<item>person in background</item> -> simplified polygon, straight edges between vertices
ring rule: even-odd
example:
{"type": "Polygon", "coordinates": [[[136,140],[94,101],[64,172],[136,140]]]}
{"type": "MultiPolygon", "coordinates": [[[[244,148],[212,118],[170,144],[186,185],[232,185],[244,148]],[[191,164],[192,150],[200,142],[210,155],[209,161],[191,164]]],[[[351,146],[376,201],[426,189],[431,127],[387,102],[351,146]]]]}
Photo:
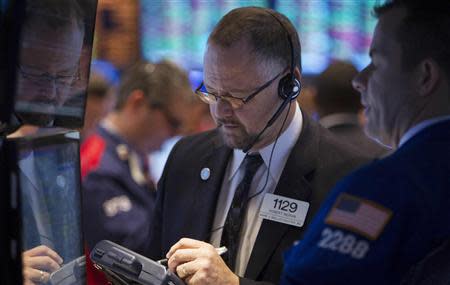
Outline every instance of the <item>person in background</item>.
{"type": "Polygon", "coordinates": [[[95,130],[98,124],[114,107],[116,100],[116,90],[119,78],[116,70],[110,63],[94,61],[91,65],[91,69],[89,82],[87,90],[87,94],[86,105],[83,128],[80,133],[82,142],[83,141],[88,138],[95,130]]]}
{"type": "MultiPolygon", "coordinates": [[[[318,213],[302,241],[286,254],[284,275],[281,284],[400,284],[411,268],[450,240],[450,48],[450,1],[440,1],[394,0],[374,9],[378,19],[370,49],[371,63],[353,79],[353,86],[361,95],[361,100],[368,120],[365,129],[368,134],[396,150],[392,154],[355,171],[336,185],[318,213]]],[[[448,271],[443,271],[444,276],[421,275],[419,280],[408,280],[403,284],[449,284],[448,271]]],[[[446,259],[436,258],[440,262],[428,267],[442,268],[442,261],[449,268],[448,249],[446,259]]]]}
{"type": "Polygon", "coordinates": [[[149,222],[153,208],[156,191],[155,187],[148,174],[148,165],[147,156],[150,151],[157,150],[166,139],[176,133],[181,123],[188,114],[181,112],[182,106],[188,104],[192,94],[186,73],[173,63],[164,61],[155,64],[143,61],[135,64],[124,74],[118,89],[118,98],[115,108],[100,125],[92,136],[90,146],[96,149],[97,156],[96,163],[86,174],[83,180],[83,192],[85,197],[90,197],[83,200],[83,215],[90,218],[85,219],[85,238],[88,248],[92,248],[99,240],[108,239],[138,252],[142,252],[148,237],[141,232],[149,228],[149,222]]]}
{"type": "Polygon", "coordinates": [[[278,283],[282,268],[282,253],[300,237],[324,197],[338,179],[367,160],[342,143],[328,131],[304,116],[295,99],[300,92],[301,62],[299,37],[294,27],[287,17],[275,11],[259,7],[245,7],[232,10],[221,19],[209,37],[204,58],[204,80],[195,93],[210,106],[210,112],[218,127],[211,131],[183,138],[173,148],[158,186],[156,206],[150,231],[151,237],[146,255],[156,260],[168,256],[169,269],[174,271],[188,284],[250,284],[260,282],[278,283]],[[222,259],[213,247],[225,246],[229,249],[222,259]],[[285,201],[292,207],[279,206],[280,201],[285,201]],[[271,209],[276,205],[284,210],[271,209]],[[271,210],[280,215],[271,215],[271,210]]]}
{"type": "Polygon", "coordinates": [[[117,95],[118,73],[110,63],[103,61],[94,61],[91,65],[91,72],[87,92],[86,106],[84,120],[84,125],[80,132],[81,141],[80,150],[80,157],[81,177],[83,178],[90,172],[92,168],[95,168],[98,162],[98,146],[96,143],[98,141],[95,136],[91,136],[95,131],[98,125],[105,116],[112,111],[117,99],[117,95]]]}
{"type": "Polygon", "coordinates": [[[358,148],[365,153],[373,157],[381,157],[388,149],[365,134],[363,128],[359,122],[359,115],[362,111],[362,107],[359,94],[352,86],[351,80],[357,75],[357,70],[351,63],[343,61],[336,60],[329,65],[324,71],[315,78],[314,85],[316,91],[313,100],[320,124],[338,136],[344,141],[358,148]]]}
{"type": "MultiPolygon", "coordinates": [[[[151,153],[149,157],[150,169],[150,174],[155,183],[158,183],[163,171],[166,162],[171,150],[178,140],[187,135],[191,135],[212,129],[216,127],[215,123],[210,114],[208,105],[204,104],[197,96],[190,96],[192,97],[189,105],[186,105],[186,110],[189,114],[189,116],[185,116],[186,120],[182,122],[176,135],[166,140],[161,147],[161,149],[151,153]]],[[[197,87],[200,82],[189,73],[189,78],[191,85],[197,87]]]]}
{"type": "MultiPolygon", "coordinates": [[[[148,155],[151,151],[158,150],[166,139],[179,132],[180,125],[189,115],[185,110],[190,103],[193,94],[185,71],[169,61],[162,61],[154,64],[146,61],[142,61],[135,64],[123,74],[118,89],[118,96],[115,108],[101,123],[97,129],[84,145],[85,152],[91,154],[89,168],[83,170],[83,195],[89,198],[83,199],[84,229],[87,253],[102,239],[107,239],[122,245],[136,252],[142,253],[148,237],[145,233],[149,230],[156,192],[155,185],[149,174],[148,155]]],[[[107,280],[98,272],[93,269],[88,257],[88,280],[97,284],[106,284],[107,280]]]]}

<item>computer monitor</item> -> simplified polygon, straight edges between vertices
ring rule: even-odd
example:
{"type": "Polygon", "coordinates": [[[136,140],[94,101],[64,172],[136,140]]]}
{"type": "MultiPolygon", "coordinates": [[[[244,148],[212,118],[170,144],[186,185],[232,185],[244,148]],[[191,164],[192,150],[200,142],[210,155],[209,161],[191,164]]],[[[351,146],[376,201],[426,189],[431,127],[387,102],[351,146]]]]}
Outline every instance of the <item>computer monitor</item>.
{"type": "Polygon", "coordinates": [[[17,65],[19,40],[20,36],[21,22],[16,20],[21,18],[24,11],[24,0],[18,0],[14,1],[8,0],[0,0],[0,136],[4,136],[6,134],[15,130],[14,123],[12,123],[11,116],[13,109],[14,101],[15,85],[16,76],[15,67],[17,65]]]}
{"type": "Polygon", "coordinates": [[[48,0],[26,1],[25,10],[23,14],[21,34],[18,51],[18,62],[15,67],[16,77],[17,75],[14,107],[16,115],[23,124],[31,124],[41,126],[56,126],[70,128],[82,127],[86,100],[86,91],[89,74],[97,0],[60,0],[56,1],[48,0]]]}
{"type": "Polygon", "coordinates": [[[22,250],[26,251],[43,245],[55,251],[63,260],[62,268],[55,277],[59,280],[68,279],[73,280],[68,283],[61,283],[55,282],[50,284],[85,284],[85,269],[84,265],[81,211],[81,195],[79,153],[79,133],[75,131],[42,130],[35,135],[12,139],[16,145],[18,154],[17,170],[20,188],[22,227],[22,250]]]}
{"type": "Polygon", "coordinates": [[[17,57],[17,53],[18,37],[20,29],[20,22],[15,21],[21,13],[24,5],[22,0],[0,0],[0,183],[1,187],[0,196],[0,224],[2,228],[0,236],[0,254],[2,261],[0,264],[0,284],[5,285],[21,284],[22,280],[22,271],[20,235],[20,201],[17,194],[18,190],[15,184],[14,174],[14,164],[16,160],[16,153],[13,145],[9,145],[6,140],[5,135],[9,130],[11,115],[13,108],[13,100],[15,75],[14,69],[17,57]]]}
{"type": "Polygon", "coordinates": [[[2,225],[2,232],[0,235],[0,255],[2,258],[0,265],[0,284],[5,285],[21,284],[22,278],[21,242],[20,211],[20,201],[18,193],[18,189],[14,173],[16,157],[16,152],[13,144],[8,144],[5,138],[0,137],[0,185],[2,185],[0,193],[0,225],[2,225]]]}

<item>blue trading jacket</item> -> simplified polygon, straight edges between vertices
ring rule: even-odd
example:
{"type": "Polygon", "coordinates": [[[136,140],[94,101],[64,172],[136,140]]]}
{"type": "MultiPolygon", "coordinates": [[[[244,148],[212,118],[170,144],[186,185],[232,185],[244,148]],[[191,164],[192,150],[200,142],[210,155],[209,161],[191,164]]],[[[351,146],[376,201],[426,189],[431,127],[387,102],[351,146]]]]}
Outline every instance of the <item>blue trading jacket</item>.
{"type": "Polygon", "coordinates": [[[439,244],[450,237],[450,120],[426,128],[412,138],[391,155],[356,171],[338,183],[324,204],[302,240],[285,254],[285,266],[281,284],[347,284],[399,284],[410,268],[422,259],[439,244]]]}
{"type": "Polygon", "coordinates": [[[108,239],[140,253],[144,251],[148,238],[150,226],[150,222],[156,196],[156,192],[153,186],[147,184],[143,177],[142,169],[134,151],[124,140],[105,129],[100,127],[91,139],[92,145],[104,145],[100,152],[95,152],[96,158],[90,161],[97,160],[95,166],[90,168],[83,181],[83,206],[85,239],[89,250],[93,248],[97,242],[103,239],[108,239]]]}

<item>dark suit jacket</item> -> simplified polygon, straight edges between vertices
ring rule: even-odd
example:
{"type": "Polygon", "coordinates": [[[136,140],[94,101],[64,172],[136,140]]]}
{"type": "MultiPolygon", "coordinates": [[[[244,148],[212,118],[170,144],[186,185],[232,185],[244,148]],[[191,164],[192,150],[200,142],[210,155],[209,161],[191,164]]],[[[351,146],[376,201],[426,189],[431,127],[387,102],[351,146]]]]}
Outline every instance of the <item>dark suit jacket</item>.
{"type": "Polygon", "coordinates": [[[343,141],[348,143],[356,147],[366,154],[373,157],[381,157],[387,154],[391,150],[371,139],[366,135],[361,127],[358,122],[357,114],[347,113],[338,113],[336,114],[332,114],[324,117],[319,121],[323,126],[329,130],[343,141]]]}
{"type": "Polygon", "coordinates": [[[450,119],[423,129],[400,147],[391,155],[359,169],[340,181],[323,204],[300,244],[291,249],[286,259],[285,270],[282,284],[334,284],[357,285],[400,284],[402,279],[415,264],[418,271],[407,277],[404,284],[439,284],[450,276],[447,271],[450,266],[444,262],[449,256],[450,249],[443,249],[426,256],[445,240],[450,240],[450,119]],[[385,213],[390,211],[392,215],[388,218],[370,210],[352,210],[352,206],[337,205],[336,202],[342,194],[352,196],[366,204],[373,205],[385,213]],[[353,237],[354,245],[365,244],[366,253],[362,255],[349,246],[342,250],[343,238],[333,244],[324,238],[324,231],[331,233],[338,232],[341,237],[353,237]],[[374,221],[372,229],[378,228],[379,233],[371,238],[367,237],[366,228],[357,226],[364,215],[374,221]],[[333,209],[338,207],[355,219],[349,223],[348,217],[335,222],[330,218],[333,209]],[[384,226],[376,226],[377,218],[379,223],[384,220],[384,226]],[[415,283],[421,281],[429,283],[415,283]],[[357,258],[353,257],[356,251],[357,258]]]}
{"type": "Polygon", "coordinates": [[[401,285],[450,285],[450,240],[447,240],[440,245],[435,249],[428,254],[427,256],[414,266],[411,269],[407,275],[402,281],[401,285]]]}
{"type": "MultiPolygon", "coordinates": [[[[232,150],[223,143],[216,129],[202,134],[182,139],[173,149],[166,164],[158,189],[158,196],[154,216],[152,235],[148,255],[154,259],[159,259],[183,236],[209,242],[212,224],[215,214],[217,201],[224,175],[232,150]],[[211,174],[208,180],[203,181],[200,176],[200,171],[206,167],[210,169],[211,174]]],[[[277,283],[280,277],[283,266],[283,252],[302,236],[304,230],[308,225],[321,202],[338,179],[350,171],[368,160],[340,142],[328,131],[304,116],[303,129],[287,161],[274,193],[280,195],[309,202],[310,206],[305,225],[301,228],[266,220],[261,225],[248,265],[245,276],[240,280],[241,284],[249,284],[256,280],[277,283]]]]}

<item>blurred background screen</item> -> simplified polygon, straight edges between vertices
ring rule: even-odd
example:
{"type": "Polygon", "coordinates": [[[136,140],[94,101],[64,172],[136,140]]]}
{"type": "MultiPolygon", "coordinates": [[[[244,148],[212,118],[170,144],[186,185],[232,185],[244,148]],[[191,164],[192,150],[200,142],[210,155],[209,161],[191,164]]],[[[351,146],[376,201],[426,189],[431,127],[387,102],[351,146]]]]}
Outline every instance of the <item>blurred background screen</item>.
{"type": "Polygon", "coordinates": [[[201,70],[207,37],[214,26],[224,14],[234,8],[244,6],[259,6],[272,8],[286,15],[295,25],[299,33],[302,46],[303,73],[313,75],[319,73],[334,59],[339,59],[351,61],[360,68],[367,64],[369,59],[367,54],[372,32],[375,25],[375,19],[371,14],[371,10],[378,0],[352,1],[344,0],[279,0],[275,1],[263,0],[244,1],[240,0],[214,1],[202,1],[198,0],[184,1],[145,1],[140,1],[140,34],[141,52],[144,58],[155,61],[164,58],[169,58],[191,70],[201,70]]]}

